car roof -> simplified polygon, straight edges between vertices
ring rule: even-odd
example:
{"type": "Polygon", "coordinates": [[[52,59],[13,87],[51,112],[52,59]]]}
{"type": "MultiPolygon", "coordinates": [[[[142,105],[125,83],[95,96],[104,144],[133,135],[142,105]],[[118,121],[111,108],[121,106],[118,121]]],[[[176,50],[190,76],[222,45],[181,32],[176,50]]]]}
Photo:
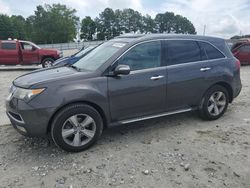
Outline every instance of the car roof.
{"type": "Polygon", "coordinates": [[[2,42],[17,42],[15,41],[22,42],[29,42],[31,41],[19,40],[15,39],[13,40],[0,40],[2,42]]]}
{"type": "Polygon", "coordinates": [[[180,40],[190,40],[207,42],[211,44],[220,50],[225,56],[230,57],[234,57],[226,44],[225,39],[220,38],[216,37],[206,36],[197,35],[185,34],[131,34],[127,35],[123,35],[115,38],[110,41],[117,42],[129,43],[128,47],[138,43],[146,41],[155,40],[180,40]]]}
{"type": "Polygon", "coordinates": [[[0,40],[0,42],[16,42],[16,40],[0,40]]]}
{"type": "Polygon", "coordinates": [[[199,35],[183,34],[127,34],[119,36],[112,40],[117,41],[122,41],[126,42],[139,41],[159,39],[179,39],[188,40],[192,40],[217,41],[225,41],[224,39],[216,37],[204,36],[199,35]]]}

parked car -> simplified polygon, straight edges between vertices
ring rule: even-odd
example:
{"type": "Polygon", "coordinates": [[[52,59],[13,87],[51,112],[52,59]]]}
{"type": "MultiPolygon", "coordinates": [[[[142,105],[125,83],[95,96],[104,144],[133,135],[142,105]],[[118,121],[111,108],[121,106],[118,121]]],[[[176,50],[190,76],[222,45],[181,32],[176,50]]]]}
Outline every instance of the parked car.
{"type": "Polygon", "coordinates": [[[96,47],[99,45],[92,45],[85,48],[83,47],[81,50],[74,54],[74,55],[62,58],[59,59],[52,64],[52,66],[60,66],[71,65],[78,61],[80,59],[87,54],[96,47]]]}
{"type": "Polygon", "coordinates": [[[135,35],[128,37],[119,37],[104,43],[93,50],[73,65],[40,70],[21,76],[13,81],[6,103],[7,114],[13,126],[22,134],[29,136],[43,136],[50,134],[56,145],[67,151],[76,152],[84,150],[94,144],[100,136],[104,128],[175,114],[191,111],[198,111],[201,117],[207,120],[215,120],[221,117],[227,109],[229,103],[232,103],[233,99],[238,96],[241,90],[240,69],[240,62],[234,57],[223,39],[191,35],[162,35],[152,34],[150,35],[135,35]]]}
{"type": "Polygon", "coordinates": [[[236,43],[235,43],[232,48],[231,50],[235,57],[240,60],[241,64],[244,65],[246,64],[250,64],[250,41],[241,41],[236,43]]]}
{"type": "Polygon", "coordinates": [[[60,51],[52,49],[41,49],[40,47],[33,43],[28,41],[16,40],[0,40],[0,65],[27,65],[38,64],[42,64],[43,67],[47,67],[51,64],[56,60],[62,57],[62,53],[60,51]]]}

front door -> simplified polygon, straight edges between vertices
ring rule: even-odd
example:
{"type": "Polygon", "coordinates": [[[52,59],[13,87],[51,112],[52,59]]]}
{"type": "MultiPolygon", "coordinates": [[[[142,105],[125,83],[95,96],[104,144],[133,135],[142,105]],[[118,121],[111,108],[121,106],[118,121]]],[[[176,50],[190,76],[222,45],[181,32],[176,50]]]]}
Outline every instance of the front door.
{"type": "Polygon", "coordinates": [[[39,58],[38,49],[30,44],[25,42],[21,42],[20,45],[21,43],[22,59],[22,64],[27,64],[25,65],[34,64],[39,64],[39,58]]]}
{"type": "Polygon", "coordinates": [[[165,111],[166,107],[166,67],[162,67],[162,61],[161,56],[162,52],[161,45],[161,41],[156,41],[150,42],[151,41],[143,43],[137,45],[132,48],[116,62],[113,68],[119,64],[129,65],[131,69],[130,75],[123,75],[115,77],[108,77],[108,87],[110,104],[110,108],[111,116],[113,121],[125,120],[133,118],[156,114],[165,111]]]}

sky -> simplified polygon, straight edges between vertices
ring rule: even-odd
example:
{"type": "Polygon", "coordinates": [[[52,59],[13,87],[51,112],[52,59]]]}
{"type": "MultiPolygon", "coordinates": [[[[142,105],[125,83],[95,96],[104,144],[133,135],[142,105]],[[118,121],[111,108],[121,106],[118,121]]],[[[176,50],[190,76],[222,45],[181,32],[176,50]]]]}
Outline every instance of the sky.
{"type": "Polygon", "coordinates": [[[158,13],[162,13],[169,11],[179,14],[188,18],[194,25],[198,34],[203,35],[204,25],[206,25],[205,30],[206,35],[215,36],[226,38],[229,38],[234,35],[246,34],[250,34],[250,0],[0,0],[0,13],[10,15],[20,15],[27,17],[33,14],[37,5],[40,5],[58,3],[65,4],[69,7],[77,10],[77,16],[83,18],[86,16],[96,17],[107,7],[114,9],[132,8],[142,13],[143,15],[148,14],[153,17],[158,13]]]}

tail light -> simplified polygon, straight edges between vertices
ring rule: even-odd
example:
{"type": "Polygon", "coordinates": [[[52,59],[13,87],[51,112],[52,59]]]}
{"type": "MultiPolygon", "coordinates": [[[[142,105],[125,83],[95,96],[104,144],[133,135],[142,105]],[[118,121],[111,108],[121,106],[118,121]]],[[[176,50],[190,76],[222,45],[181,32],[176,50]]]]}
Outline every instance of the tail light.
{"type": "Polygon", "coordinates": [[[235,64],[236,64],[237,70],[239,70],[241,66],[240,60],[236,59],[235,64]]]}

